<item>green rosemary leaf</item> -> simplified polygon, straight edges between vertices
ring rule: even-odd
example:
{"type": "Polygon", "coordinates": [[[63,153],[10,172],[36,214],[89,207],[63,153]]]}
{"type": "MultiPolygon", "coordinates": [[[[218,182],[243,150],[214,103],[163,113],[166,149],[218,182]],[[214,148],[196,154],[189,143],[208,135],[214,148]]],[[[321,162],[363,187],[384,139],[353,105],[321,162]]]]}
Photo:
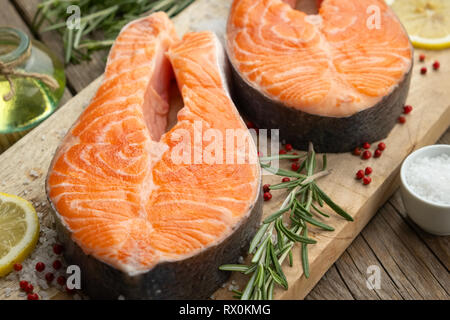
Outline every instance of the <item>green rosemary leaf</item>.
{"type": "Polygon", "coordinates": [[[277,220],[278,226],[281,231],[289,239],[294,242],[300,242],[313,244],[317,242],[316,240],[308,238],[303,237],[294,233],[290,230],[286,228],[281,220],[277,220]]]}
{"type": "Polygon", "coordinates": [[[266,234],[266,235],[265,239],[264,239],[254,255],[251,262],[254,263],[258,263],[263,256],[267,247],[267,244],[271,238],[269,234],[266,234]]]}
{"type": "Polygon", "coordinates": [[[242,294],[242,292],[234,289],[231,291],[237,295],[241,296],[242,294]]]}
{"type": "MultiPolygon", "coordinates": [[[[277,248],[274,247],[275,253],[276,256],[281,257],[287,253],[292,247],[292,242],[289,242],[285,244],[281,249],[277,248]]],[[[280,257],[279,260],[280,262],[280,257]]],[[[283,260],[282,258],[281,260],[283,260]]]]}
{"type": "Polygon", "coordinates": [[[265,252],[265,256],[264,265],[267,266],[271,265],[272,258],[271,257],[271,248],[273,248],[273,244],[271,240],[267,245],[267,248],[265,252]]]}
{"type": "Polygon", "coordinates": [[[294,246],[294,242],[288,242],[288,244],[286,244],[286,246],[281,252],[277,253],[277,256],[279,256],[279,258],[278,260],[280,264],[282,263],[293,247],[294,246]]]}
{"type": "Polygon", "coordinates": [[[248,300],[253,292],[253,285],[255,281],[256,277],[256,275],[258,274],[254,273],[253,274],[250,278],[250,279],[247,284],[242,294],[241,299],[242,300],[248,300]]]}
{"type": "Polygon", "coordinates": [[[268,267],[268,270],[271,276],[275,282],[287,290],[288,288],[288,284],[283,281],[283,280],[272,268],[268,267]]]}
{"type": "Polygon", "coordinates": [[[263,289],[261,289],[261,300],[265,300],[269,299],[267,297],[267,291],[263,289]]]}
{"type": "Polygon", "coordinates": [[[338,214],[344,218],[349,221],[353,221],[353,218],[345,211],[339,206],[332,201],[315,183],[314,186],[314,187],[317,191],[319,197],[323,199],[324,202],[338,214]]]}
{"type": "Polygon", "coordinates": [[[72,55],[73,41],[73,29],[69,29],[67,34],[67,38],[66,43],[67,43],[66,47],[65,56],[65,61],[66,63],[69,62],[72,55]]]}
{"type": "Polygon", "coordinates": [[[269,217],[264,220],[263,223],[268,224],[266,223],[270,223],[276,220],[284,213],[290,209],[288,206],[287,208],[286,208],[279,210],[269,217]]]}
{"type": "Polygon", "coordinates": [[[249,269],[249,266],[245,265],[235,264],[224,264],[226,265],[221,265],[219,268],[219,270],[226,271],[234,271],[246,273],[249,269]]]}
{"type": "Polygon", "coordinates": [[[108,47],[112,45],[114,42],[114,40],[105,40],[103,41],[84,41],[80,44],[78,45],[78,49],[82,49],[95,50],[108,47]]]}
{"type": "Polygon", "coordinates": [[[307,161],[308,161],[306,165],[307,175],[309,176],[313,175],[314,171],[316,165],[315,154],[314,150],[310,150],[308,156],[307,161]]]}
{"type": "Polygon", "coordinates": [[[262,238],[265,234],[269,226],[268,224],[264,224],[258,231],[254,237],[250,245],[248,253],[253,253],[255,249],[260,242],[262,238]]]}
{"type": "Polygon", "coordinates": [[[293,159],[299,159],[303,158],[307,156],[307,154],[301,155],[297,155],[286,154],[282,155],[277,155],[264,157],[260,157],[260,162],[268,162],[274,160],[293,159]]]}
{"type": "Polygon", "coordinates": [[[274,281],[270,282],[269,286],[267,292],[268,290],[267,299],[269,300],[273,300],[273,294],[274,286],[274,282],[272,282],[274,281]]]}
{"type": "Polygon", "coordinates": [[[289,259],[289,263],[290,267],[293,267],[293,256],[292,251],[289,251],[288,255],[289,259]]]}
{"type": "MultiPolygon", "coordinates": [[[[284,241],[285,239],[284,235],[283,234],[279,229],[275,228],[276,232],[277,242],[276,244],[279,251],[282,251],[285,245],[284,241]]],[[[276,227],[276,224],[275,225],[276,227]]]]}
{"type": "Polygon", "coordinates": [[[330,216],[319,209],[313,204],[312,205],[313,209],[318,213],[323,216],[329,218],[330,216]]]}
{"type": "Polygon", "coordinates": [[[38,6],[37,10],[33,19],[31,23],[32,28],[36,30],[37,29],[39,29],[42,24],[45,20],[45,16],[42,12],[44,9],[42,7],[38,6]]]}
{"type": "Polygon", "coordinates": [[[310,217],[311,216],[313,215],[309,212],[313,200],[311,188],[311,185],[309,185],[309,187],[307,191],[307,199],[304,207],[305,207],[306,211],[310,217]]]}
{"type": "Polygon", "coordinates": [[[297,211],[300,211],[305,214],[309,216],[313,216],[312,215],[308,209],[306,209],[306,205],[304,206],[300,203],[298,203],[297,206],[297,211]]]}
{"type": "Polygon", "coordinates": [[[296,214],[305,221],[311,224],[321,228],[328,231],[332,231],[336,230],[332,227],[327,225],[326,224],[314,219],[306,214],[300,210],[296,210],[296,214]]]}
{"type": "Polygon", "coordinates": [[[84,23],[80,25],[80,29],[78,29],[75,35],[74,41],[73,43],[73,47],[78,49],[78,48],[83,31],[87,25],[84,23]]]}
{"type": "Polygon", "coordinates": [[[265,169],[267,171],[276,175],[282,176],[285,177],[291,177],[302,178],[306,178],[306,176],[302,174],[300,174],[294,171],[281,169],[277,169],[265,164],[262,164],[261,162],[261,167],[265,169]]]}
{"type": "Polygon", "coordinates": [[[255,271],[257,268],[257,264],[252,264],[254,265],[251,265],[247,271],[243,273],[247,275],[248,274],[255,272],[255,271]]]}
{"type": "Polygon", "coordinates": [[[290,188],[295,187],[298,185],[299,185],[300,181],[299,180],[295,180],[293,181],[285,182],[273,185],[270,186],[270,190],[274,190],[290,188]]]}
{"type": "Polygon", "coordinates": [[[261,288],[263,286],[264,282],[264,273],[265,275],[264,265],[262,264],[258,264],[257,270],[258,268],[257,274],[256,281],[255,279],[256,286],[257,288],[261,288]]]}
{"type": "Polygon", "coordinates": [[[262,296],[261,289],[257,287],[256,289],[255,287],[254,293],[252,299],[253,300],[261,300],[262,298],[262,296]]]}
{"type": "Polygon", "coordinates": [[[299,173],[303,171],[306,166],[307,162],[307,160],[304,160],[300,165],[299,169],[296,171],[299,173]]]}
{"type": "Polygon", "coordinates": [[[320,207],[323,207],[324,206],[324,202],[323,201],[318,194],[317,190],[313,186],[312,191],[313,189],[313,194],[315,199],[314,200],[318,203],[320,207]]]}
{"type": "Polygon", "coordinates": [[[325,154],[323,154],[322,163],[322,171],[326,170],[327,168],[327,155],[325,154]]]}
{"type": "Polygon", "coordinates": [[[44,32],[52,30],[56,31],[63,36],[65,57],[67,61],[75,63],[90,58],[90,51],[95,50],[101,50],[111,45],[111,40],[115,39],[122,27],[133,20],[156,11],[165,11],[168,15],[172,17],[178,14],[196,0],[144,0],[146,1],[116,0],[101,1],[95,0],[45,0],[40,3],[32,20],[32,28],[34,33],[38,34],[45,22],[48,26],[43,29],[44,32]],[[69,5],[77,5],[83,14],[80,20],[81,25],[85,26],[81,32],[79,30],[75,31],[66,27],[66,21],[69,15],[66,10],[69,5]],[[106,42],[94,40],[94,35],[100,34],[109,41],[106,42]],[[69,33],[75,33],[75,41],[69,41],[69,33]],[[89,47],[80,45],[86,42],[90,43],[89,47]],[[96,41],[100,44],[95,45],[96,41]],[[83,51],[74,50],[79,49],[83,51]]]}
{"type": "Polygon", "coordinates": [[[309,184],[304,184],[306,185],[302,185],[302,187],[296,192],[295,196],[297,196],[305,193],[305,191],[309,188],[309,184]]]}
{"type": "Polygon", "coordinates": [[[270,250],[270,253],[272,260],[273,265],[275,270],[274,270],[280,278],[285,285],[283,285],[287,288],[288,287],[288,283],[277,257],[274,252],[273,247],[269,245],[268,249],[270,250]]]}
{"type": "MultiPolygon", "coordinates": [[[[309,278],[309,261],[308,256],[307,245],[306,243],[302,243],[302,264],[304,272],[306,278],[309,278]]],[[[303,230],[302,234],[304,237],[308,237],[307,229],[306,226],[303,230]]]]}

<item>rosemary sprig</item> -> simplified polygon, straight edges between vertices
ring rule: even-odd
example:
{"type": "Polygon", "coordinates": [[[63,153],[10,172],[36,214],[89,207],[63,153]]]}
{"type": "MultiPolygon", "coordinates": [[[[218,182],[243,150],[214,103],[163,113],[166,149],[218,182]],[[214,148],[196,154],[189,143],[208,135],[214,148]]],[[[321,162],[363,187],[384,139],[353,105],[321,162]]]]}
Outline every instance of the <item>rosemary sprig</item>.
{"type": "Polygon", "coordinates": [[[295,243],[301,243],[302,266],[306,278],[310,275],[308,253],[308,246],[317,242],[308,236],[308,225],[312,225],[320,228],[325,231],[333,231],[334,228],[314,218],[314,214],[329,217],[318,208],[327,204],[333,211],[349,221],[353,221],[351,216],[329,198],[316,184],[316,180],[331,173],[331,171],[326,169],[327,165],[326,155],[323,156],[322,167],[321,171],[315,173],[316,165],[316,154],[311,143],[308,152],[304,157],[296,155],[285,155],[265,157],[260,159],[262,168],[276,175],[295,178],[291,181],[271,186],[270,190],[287,189],[289,192],[279,210],[266,218],[250,244],[249,253],[253,255],[250,265],[229,264],[220,266],[220,270],[241,272],[251,276],[243,292],[235,292],[235,297],[244,300],[272,299],[274,286],[277,285],[287,290],[289,285],[281,267],[287,256],[292,267],[292,252],[295,243]],[[297,172],[288,170],[272,168],[269,161],[279,159],[292,159],[299,158],[305,158],[297,172]],[[290,224],[285,223],[287,217],[290,224]]]}
{"type": "Polygon", "coordinates": [[[32,22],[33,32],[38,33],[41,29],[44,22],[48,22],[49,26],[43,29],[44,32],[52,30],[56,30],[61,34],[64,43],[66,64],[67,62],[77,63],[83,60],[89,60],[92,52],[98,50],[106,49],[111,46],[123,26],[131,21],[156,11],[164,11],[171,17],[175,16],[196,0],[107,0],[103,1],[93,0],[42,0],[38,7],[32,22]],[[67,28],[66,20],[71,15],[67,13],[67,8],[73,4],[79,7],[81,12],[80,23],[80,28],[76,29],[71,29],[67,28]],[[98,40],[93,36],[100,31],[102,40],[98,40]]]}

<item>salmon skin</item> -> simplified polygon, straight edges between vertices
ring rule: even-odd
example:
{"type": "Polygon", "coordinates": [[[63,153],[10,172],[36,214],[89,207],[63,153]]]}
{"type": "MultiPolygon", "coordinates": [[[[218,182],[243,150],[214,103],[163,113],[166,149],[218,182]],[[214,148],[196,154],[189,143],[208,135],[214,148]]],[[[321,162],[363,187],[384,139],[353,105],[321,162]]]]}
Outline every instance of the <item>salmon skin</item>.
{"type": "Polygon", "coordinates": [[[156,13],[125,26],[110,52],[103,81],[95,96],[64,139],[51,164],[46,184],[47,194],[56,216],[58,232],[65,247],[65,255],[69,263],[80,266],[82,274],[82,290],[93,299],[117,299],[120,295],[127,299],[193,299],[208,298],[230,275],[218,269],[221,264],[235,262],[244,254],[258,226],[262,214],[261,174],[258,162],[211,164],[173,161],[173,150],[182,147],[194,150],[191,137],[195,137],[196,123],[223,133],[229,129],[240,130],[251,139],[245,155],[257,158],[256,148],[228,93],[226,75],[226,54],[214,34],[208,32],[188,34],[179,42],[172,23],[165,13],[156,13]],[[178,122],[166,133],[170,81],[175,76],[185,104],[178,114],[178,122]],[[188,139],[179,139],[180,132],[187,133],[188,139]]]}
{"type": "Polygon", "coordinates": [[[405,30],[389,7],[381,0],[325,0],[317,3],[321,6],[317,15],[308,15],[293,8],[295,1],[267,0],[234,0],[228,20],[226,48],[232,67],[235,100],[241,111],[260,128],[280,129],[280,137],[300,149],[306,149],[310,140],[319,152],[347,152],[367,141],[372,142],[385,138],[394,126],[401,112],[408,93],[411,75],[413,50],[405,30]]]}

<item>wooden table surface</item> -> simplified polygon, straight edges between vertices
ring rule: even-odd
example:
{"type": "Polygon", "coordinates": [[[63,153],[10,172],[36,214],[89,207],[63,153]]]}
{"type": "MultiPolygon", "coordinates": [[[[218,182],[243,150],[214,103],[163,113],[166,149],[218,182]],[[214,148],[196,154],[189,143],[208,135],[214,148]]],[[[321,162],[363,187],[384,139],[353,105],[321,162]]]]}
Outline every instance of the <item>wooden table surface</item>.
{"type": "MultiPolygon", "coordinates": [[[[439,237],[428,234],[420,229],[405,216],[405,211],[398,190],[385,204],[334,265],[330,269],[305,299],[450,299],[450,237],[439,237]],[[368,271],[372,265],[380,271],[380,289],[372,290],[368,289],[366,281],[370,275],[368,271]]],[[[7,25],[17,27],[27,32],[33,37],[43,42],[62,58],[63,56],[62,43],[57,33],[31,34],[30,25],[38,0],[0,0],[0,25],[7,25]]],[[[91,62],[77,65],[70,65],[66,68],[67,88],[63,97],[62,104],[75,95],[95,79],[103,72],[106,52],[96,52],[91,62]]],[[[439,143],[450,144],[450,129],[441,138],[439,143]]]]}

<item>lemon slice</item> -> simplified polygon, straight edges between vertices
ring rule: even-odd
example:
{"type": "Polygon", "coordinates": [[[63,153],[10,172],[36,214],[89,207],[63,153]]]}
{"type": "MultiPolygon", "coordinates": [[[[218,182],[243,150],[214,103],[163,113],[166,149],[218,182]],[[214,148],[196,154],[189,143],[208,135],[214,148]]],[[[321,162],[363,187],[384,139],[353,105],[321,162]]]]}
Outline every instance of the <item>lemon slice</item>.
{"type": "Polygon", "coordinates": [[[16,196],[0,193],[0,277],[9,273],[12,270],[14,263],[23,261],[33,250],[37,242],[39,235],[39,221],[35,210],[31,204],[26,200],[16,196]]]}
{"type": "Polygon", "coordinates": [[[442,49],[450,47],[450,0],[386,0],[386,3],[390,5],[397,15],[405,27],[410,37],[411,41],[415,47],[426,49],[442,49]]]}

